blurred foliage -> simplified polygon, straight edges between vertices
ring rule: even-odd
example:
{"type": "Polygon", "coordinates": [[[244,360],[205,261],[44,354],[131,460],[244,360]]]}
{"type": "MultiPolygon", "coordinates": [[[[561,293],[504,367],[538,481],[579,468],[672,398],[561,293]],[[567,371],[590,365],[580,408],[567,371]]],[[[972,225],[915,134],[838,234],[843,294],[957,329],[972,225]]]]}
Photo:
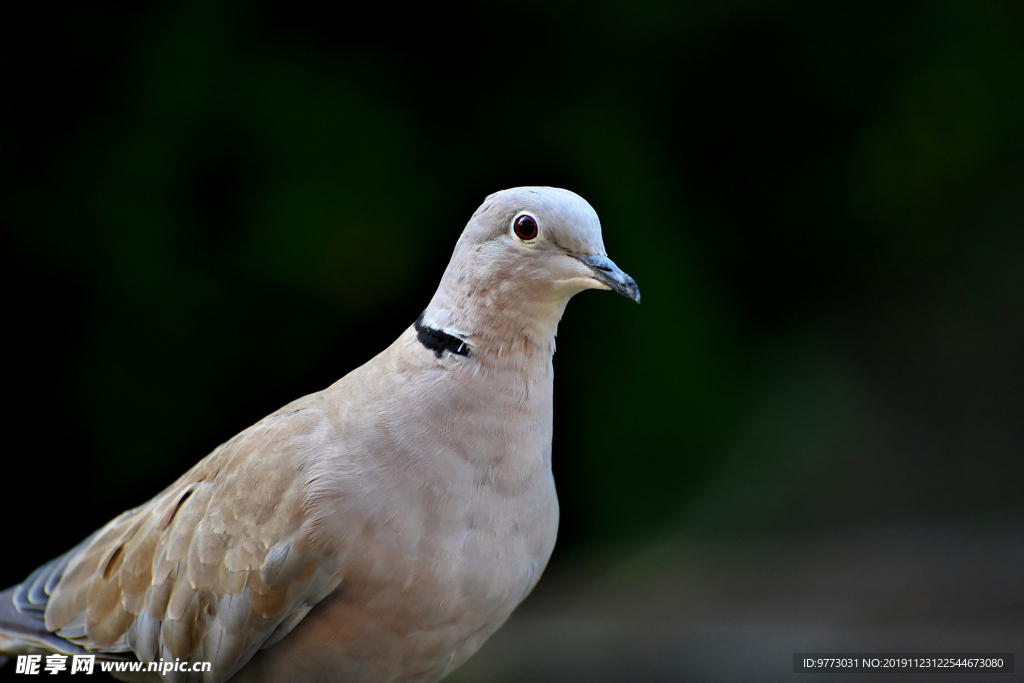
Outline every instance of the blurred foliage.
{"type": "MultiPolygon", "coordinates": [[[[6,258],[8,395],[14,397],[6,491],[46,481],[46,500],[7,495],[4,512],[16,514],[29,504],[48,533],[41,554],[71,545],[108,517],[147,499],[220,442],[285,402],[327,385],[386,346],[426,305],[464,222],[487,193],[518,184],[562,185],[588,198],[602,217],[609,254],[641,284],[642,306],[589,292],[573,302],[560,329],[554,466],[563,501],[561,548],[597,548],[679,528],[704,533],[815,526],[920,514],[1020,512],[1024,311],[1024,86],[1024,9],[1015,2],[817,2],[463,3],[446,8],[215,0],[102,9],[92,4],[8,8],[4,23],[0,207],[6,258]],[[76,515],[52,500],[72,500],[89,512],[76,515]]],[[[12,583],[44,557],[26,555],[25,566],[10,566],[12,583]]]]}

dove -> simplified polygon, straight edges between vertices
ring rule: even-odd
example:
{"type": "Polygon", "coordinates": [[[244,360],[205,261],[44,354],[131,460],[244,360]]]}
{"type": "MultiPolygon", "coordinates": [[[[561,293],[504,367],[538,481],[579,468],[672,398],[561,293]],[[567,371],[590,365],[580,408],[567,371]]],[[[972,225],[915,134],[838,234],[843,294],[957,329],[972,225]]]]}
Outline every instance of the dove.
{"type": "Polygon", "coordinates": [[[74,548],[41,567],[21,583],[0,593],[0,654],[95,655],[97,664],[121,665],[124,680],[279,682],[428,682],[440,680],[478,650],[537,584],[555,545],[559,508],[551,470],[553,363],[556,329],[570,297],[586,289],[613,290],[639,303],[638,285],[606,256],[598,215],[582,197],[561,188],[521,187],[491,194],[470,218],[427,309],[386,350],[322,391],[297,399],[222,444],[154,499],[118,516],[74,548]]]}

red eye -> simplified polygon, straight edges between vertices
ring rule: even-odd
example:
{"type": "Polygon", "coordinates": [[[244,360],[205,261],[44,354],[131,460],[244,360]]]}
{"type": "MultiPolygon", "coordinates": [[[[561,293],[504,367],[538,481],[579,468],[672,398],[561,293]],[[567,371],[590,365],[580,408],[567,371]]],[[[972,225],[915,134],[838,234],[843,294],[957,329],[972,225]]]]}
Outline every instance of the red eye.
{"type": "Polygon", "coordinates": [[[516,218],[514,222],[514,231],[517,236],[524,241],[528,241],[537,237],[538,233],[538,226],[536,221],[532,216],[524,214],[516,218]]]}

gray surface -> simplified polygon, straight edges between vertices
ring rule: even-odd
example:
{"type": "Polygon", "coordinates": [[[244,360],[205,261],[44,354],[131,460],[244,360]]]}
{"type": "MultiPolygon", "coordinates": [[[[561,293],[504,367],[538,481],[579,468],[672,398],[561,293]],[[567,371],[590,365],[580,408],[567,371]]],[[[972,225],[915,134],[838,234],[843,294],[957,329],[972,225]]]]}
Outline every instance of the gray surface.
{"type": "MultiPolygon", "coordinates": [[[[830,534],[748,539],[719,544],[673,541],[634,555],[627,565],[595,560],[555,568],[497,636],[450,679],[453,683],[531,681],[814,681],[925,681],[933,674],[792,674],[793,652],[1024,652],[1024,522],[1005,520],[934,520],[918,524],[853,528],[830,534]]],[[[942,673],[940,681],[1022,680],[1019,664],[1015,674],[942,673]]]]}

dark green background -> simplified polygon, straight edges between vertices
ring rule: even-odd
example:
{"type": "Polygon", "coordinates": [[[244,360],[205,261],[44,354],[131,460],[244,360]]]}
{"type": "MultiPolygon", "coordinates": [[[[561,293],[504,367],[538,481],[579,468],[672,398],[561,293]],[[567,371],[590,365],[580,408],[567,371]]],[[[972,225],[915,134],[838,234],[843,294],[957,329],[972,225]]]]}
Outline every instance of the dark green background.
{"type": "Polygon", "coordinates": [[[609,254],[641,285],[643,304],[589,291],[572,302],[558,333],[554,459],[564,519],[552,572],[602,557],[628,557],[651,543],[753,542],[782,533],[819,537],[853,527],[967,519],[982,529],[1024,516],[1024,400],[1024,10],[1017,2],[728,2],[540,3],[403,7],[384,3],[332,8],[294,3],[208,1],[102,8],[89,3],[4,9],[0,145],[6,412],[2,510],[10,554],[0,568],[7,586],[121,511],[147,500],[220,442],[290,400],[329,384],[388,345],[426,306],[463,224],[486,194],[528,183],[567,187],[587,198],[601,216],[609,254]]]}

